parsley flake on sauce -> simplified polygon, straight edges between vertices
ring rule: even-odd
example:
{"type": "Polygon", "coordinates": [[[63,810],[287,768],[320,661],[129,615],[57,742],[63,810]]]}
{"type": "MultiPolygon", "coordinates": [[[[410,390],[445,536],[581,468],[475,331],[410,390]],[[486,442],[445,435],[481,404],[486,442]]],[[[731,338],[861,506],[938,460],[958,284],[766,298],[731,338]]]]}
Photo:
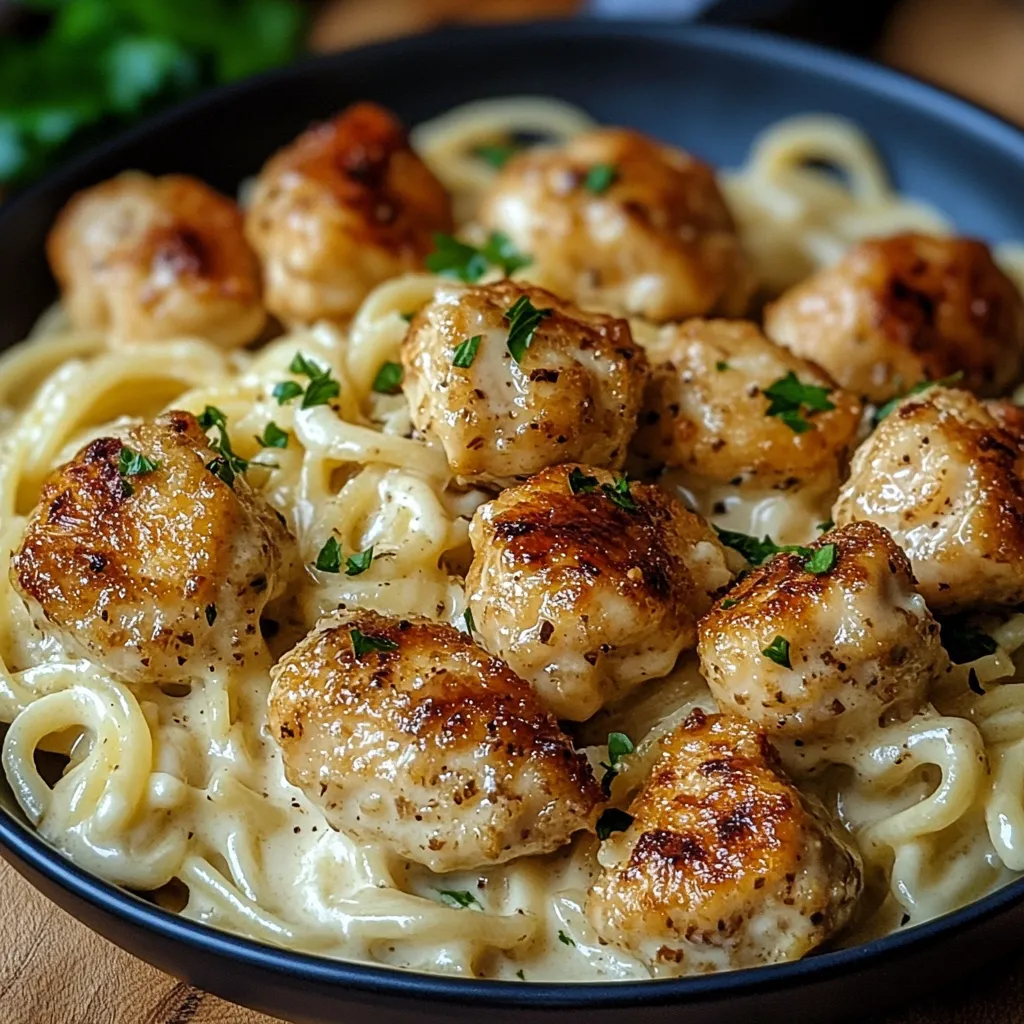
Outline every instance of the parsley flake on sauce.
{"type": "Polygon", "coordinates": [[[635,752],[635,746],[627,734],[620,732],[611,732],[608,736],[608,762],[600,762],[600,766],[606,770],[601,782],[601,788],[607,796],[610,792],[611,783],[621,769],[620,766],[623,759],[635,752]]]}
{"type": "Polygon", "coordinates": [[[466,339],[457,346],[453,355],[452,366],[463,369],[467,369],[471,367],[475,359],[480,344],[482,339],[482,335],[477,335],[466,339]]]}
{"type": "Polygon", "coordinates": [[[350,631],[350,637],[356,658],[360,660],[371,651],[390,651],[397,650],[399,645],[394,641],[388,638],[363,634],[359,629],[355,628],[350,631]]]}
{"type": "Polygon", "coordinates": [[[764,389],[764,395],[771,400],[766,414],[778,418],[796,433],[803,433],[815,428],[808,417],[815,412],[829,411],[836,407],[828,397],[830,388],[802,383],[792,370],[783,377],[764,389]]]}
{"type": "Polygon", "coordinates": [[[772,661],[781,666],[788,669],[792,668],[790,657],[790,646],[789,641],[781,636],[776,636],[770,644],[761,653],[772,661]]]}
{"type": "Polygon", "coordinates": [[[522,362],[523,356],[532,343],[536,330],[543,319],[550,316],[554,310],[550,308],[536,309],[527,295],[521,295],[509,310],[503,314],[509,329],[507,347],[509,352],[518,364],[522,362]]]}

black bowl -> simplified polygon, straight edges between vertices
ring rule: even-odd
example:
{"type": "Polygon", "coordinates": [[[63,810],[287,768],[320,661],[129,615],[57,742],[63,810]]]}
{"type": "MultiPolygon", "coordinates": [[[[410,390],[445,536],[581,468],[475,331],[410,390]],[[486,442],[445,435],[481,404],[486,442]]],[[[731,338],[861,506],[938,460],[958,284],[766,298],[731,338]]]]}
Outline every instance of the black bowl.
{"type": "MultiPolygon", "coordinates": [[[[873,136],[901,188],[948,211],[962,231],[996,241],[1024,237],[1024,205],[1018,201],[1024,174],[1024,136],[1013,128],[948,95],[869,63],[766,36],[719,29],[646,27],[585,23],[455,31],[392,43],[303,64],[209,94],[121,137],[59,171],[0,211],[0,346],[19,340],[55,294],[43,255],[43,239],[57,211],[74,191],[128,168],[194,174],[229,192],[293,134],[355,99],[370,98],[389,105],[412,123],[474,98],[527,93],[552,95],[577,103],[602,121],[636,126],[724,165],[738,164],[758,129],[793,112],[824,111],[852,117],[873,136]]],[[[487,982],[429,976],[296,954],[245,940],[171,915],[74,867],[26,826],[9,789],[0,788],[0,852],[46,895],[97,931],[164,970],[234,1001],[298,1022],[478,1020],[524,1023],[578,1014],[590,1024],[627,1024],[833,1020],[930,991],[1019,943],[1024,930],[1024,879],[957,912],[854,949],[825,953],[796,963],[673,981],[582,985],[487,982]]]]}

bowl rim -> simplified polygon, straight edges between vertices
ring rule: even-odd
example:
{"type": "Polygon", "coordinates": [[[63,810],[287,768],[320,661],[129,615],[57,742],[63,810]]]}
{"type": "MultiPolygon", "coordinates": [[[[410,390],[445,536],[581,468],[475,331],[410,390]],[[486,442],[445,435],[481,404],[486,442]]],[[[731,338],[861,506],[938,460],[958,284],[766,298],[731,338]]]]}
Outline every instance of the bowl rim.
{"type": "MultiPolygon", "coordinates": [[[[28,825],[0,807],[0,850],[24,873],[37,874],[95,908],[158,937],[249,967],[307,982],[373,995],[436,1000],[505,1009],[614,1009],[661,1006],[682,1002],[697,1003],[723,996],[750,997],[848,973],[897,954],[915,953],[941,936],[966,928],[1024,901],[1024,875],[964,907],[931,920],[852,947],[828,951],[790,962],[683,978],[583,982],[522,982],[448,976],[298,952],[241,936],[165,910],[73,863],[28,825]]],[[[946,123],[951,131],[969,134],[1024,165],[1024,132],[1008,121],[942,89],[875,62],[759,30],[701,24],[588,19],[504,25],[458,26],[310,58],[208,91],[156,115],[77,156],[16,195],[0,211],[0,232],[17,209],[87,173],[90,165],[151,134],[165,131],[209,107],[229,103],[235,96],[351,59],[355,55],[386,60],[411,49],[435,50],[456,39],[485,45],[493,38],[516,42],[545,38],[618,38],[740,55],[766,65],[808,72],[860,91],[896,100],[946,123]]]]}

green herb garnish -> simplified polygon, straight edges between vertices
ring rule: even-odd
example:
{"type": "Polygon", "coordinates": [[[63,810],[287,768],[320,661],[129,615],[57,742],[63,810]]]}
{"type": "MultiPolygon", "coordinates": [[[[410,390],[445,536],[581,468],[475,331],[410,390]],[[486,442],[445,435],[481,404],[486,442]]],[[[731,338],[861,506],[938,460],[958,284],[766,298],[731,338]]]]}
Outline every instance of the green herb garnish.
{"type": "Polygon", "coordinates": [[[482,909],[481,905],[474,895],[470,892],[466,890],[440,890],[439,888],[438,892],[444,900],[453,905],[463,909],[472,908],[477,908],[482,909]]]}
{"type": "Polygon", "coordinates": [[[835,526],[834,521],[830,519],[816,524],[816,529],[823,533],[832,530],[835,526]]]}
{"type": "Polygon", "coordinates": [[[257,436],[255,439],[261,448],[275,448],[282,449],[287,448],[288,442],[288,433],[271,421],[266,427],[262,436],[257,436]]]}
{"type": "Polygon", "coordinates": [[[339,573],[341,565],[341,548],[336,538],[332,536],[325,543],[319,552],[314,564],[317,570],[330,573],[339,573]]]}
{"type": "Polygon", "coordinates": [[[473,614],[471,608],[466,608],[463,617],[467,630],[472,635],[475,631],[475,624],[473,614]]]}
{"type": "Polygon", "coordinates": [[[776,636],[768,647],[762,650],[762,654],[777,664],[788,669],[792,668],[790,658],[790,646],[789,641],[780,636],[776,636]]]}
{"type": "Polygon", "coordinates": [[[377,393],[390,395],[397,394],[401,389],[403,378],[403,369],[400,363],[392,361],[386,361],[379,369],[372,383],[372,390],[377,393]]]}
{"type": "Polygon", "coordinates": [[[215,407],[207,405],[198,419],[199,426],[208,433],[216,430],[216,437],[209,438],[208,442],[211,449],[218,453],[218,457],[208,462],[206,468],[231,488],[236,476],[246,471],[250,463],[233,452],[227,429],[227,417],[222,411],[215,407]]]}
{"type": "Polygon", "coordinates": [[[716,371],[723,372],[729,370],[730,366],[728,362],[723,360],[721,360],[716,362],[716,371]]]}
{"type": "Polygon", "coordinates": [[[601,488],[606,497],[619,507],[630,512],[636,512],[638,507],[630,492],[630,482],[627,476],[623,475],[612,484],[603,484],[601,488]]]}
{"type": "Polygon", "coordinates": [[[804,567],[807,572],[814,575],[821,575],[828,572],[835,564],[837,557],[837,550],[834,542],[820,546],[804,561],[804,567]]]}
{"type": "Polygon", "coordinates": [[[454,353],[452,363],[454,367],[467,369],[471,367],[475,359],[480,344],[482,339],[482,335],[477,335],[466,339],[457,346],[454,353]]]}
{"type": "Polygon", "coordinates": [[[278,382],[272,390],[272,396],[275,398],[279,405],[283,405],[303,394],[304,389],[301,385],[294,381],[288,381],[278,382]]]}
{"type": "Polygon", "coordinates": [[[903,393],[891,399],[876,410],[873,417],[873,423],[876,425],[889,415],[904,398],[921,393],[933,386],[949,387],[960,381],[963,377],[963,371],[958,371],[953,374],[937,380],[922,380],[903,393]]]}
{"type": "Polygon", "coordinates": [[[509,159],[524,147],[512,140],[506,143],[480,144],[473,148],[472,153],[490,166],[498,170],[502,169],[509,159]]]}
{"type": "Polygon", "coordinates": [[[516,975],[519,980],[524,981],[526,980],[524,970],[520,969],[516,971],[516,975]]]}
{"type": "Polygon", "coordinates": [[[626,812],[615,808],[608,808],[602,814],[596,823],[596,832],[599,840],[604,841],[613,833],[624,831],[633,823],[634,818],[626,812]]]}
{"type": "Polygon", "coordinates": [[[593,493],[596,489],[598,482],[597,477],[586,475],[582,470],[577,467],[573,467],[568,476],[568,482],[571,493],[576,494],[584,493],[585,494],[593,493]]]}
{"type": "Polygon", "coordinates": [[[791,371],[765,389],[764,393],[771,401],[766,414],[777,417],[796,433],[801,433],[814,429],[814,424],[806,417],[812,413],[833,410],[835,406],[828,397],[831,390],[827,387],[804,384],[799,380],[794,372],[791,371]]]}
{"type": "Polygon", "coordinates": [[[584,187],[590,192],[596,195],[602,195],[614,182],[619,175],[614,165],[606,163],[601,163],[590,167],[583,181],[584,187]]]}
{"type": "Polygon", "coordinates": [[[484,246],[479,248],[459,240],[450,235],[439,233],[434,235],[434,250],[426,257],[425,264],[428,270],[439,275],[451,277],[470,283],[478,281],[486,272],[490,266],[499,267],[505,276],[510,276],[514,271],[531,264],[531,258],[519,252],[506,234],[499,232],[492,232],[484,246]]]}
{"type": "Polygon", "coordinates": [[[552,308],[537,309],[526,295],[521,295],[509,310],[505,311],[504,318],[508,322],[509,331],[507,343],[508,350],[517,364],[521,363],[524,353],[532,343],[537,328],[542,320],[552,314],[552,308]]]}
{"type": "Polygon", "coordinates": [[[729,598],[725,598],[720,601],[720,607],[725,610],[728,610],[737,606],[739,602],[735,599],[729,598]]]}
{"type": "Polygon", "coordinates": [[[779,553],[796,553],[806,558],[812,555],[812,548],[796,545],[777,545],[767,534],[760,540],[753,536],[736,531],[727,530],[715,526],[716,533],[723,545],[730,547],[737,551],[753,565],[758,566],[772,556],[779,553]]]}
{"type": "Polygon", "coordinates": [[[143,475],[158,470],[163,463],[148,458],[132,448],[122,445],[118,459],[118,471],[121,478],[122,493],[125,498],[134,494],[134,487],[128,481],[128,477],[143,475]]]}
{"type": "Polygon", "coordinates": [[[370,566],[373,560],[373,544],[370,547],[358,553],[348,557],[346,560],[346,569],[345,574],[350,577],[359,575],[366,571],[370,566]]]}
{"type": "Polygon", "coordinates": [[[611,732],[608,736],[608,762],[600,762],[600,766],[606,770],[601,782],[601,786],[606,795],[610,794],[610,790],[612,781],[620,771],[620,763],[623,758],[635,752],[635,747],[629,736],[621,732],[611,732]]]}
{"type": "Polygon", "coordinates": [[[388,638],[363,634],[359,629],[351,629],[350,634],[356,659],[361,659],[372,651],[390,651],[397,650],[399,645],[394,641],[388,638]]]}
{"type": "Polygon", "coordinates": [[[564,944],[570,946],[575,947],[576,945],[575,941],[562,930],[559,930],[558,935],[559,941],[564,944]]]}

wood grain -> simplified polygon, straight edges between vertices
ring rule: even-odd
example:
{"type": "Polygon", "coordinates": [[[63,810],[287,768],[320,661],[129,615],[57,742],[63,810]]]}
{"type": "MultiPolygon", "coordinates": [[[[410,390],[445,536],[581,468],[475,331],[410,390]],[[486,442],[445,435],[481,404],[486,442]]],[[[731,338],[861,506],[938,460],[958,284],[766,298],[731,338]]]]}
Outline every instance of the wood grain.
{"type": "MultiPolygon", "coordinates": [[[[274,1024],[272,1018],[235,1006],[167,976],[99,937],[41,896],[7,865],[0,861],[0,1012],[2,1024],[274,1024]]],[[[1024,958],[1009,965],[996,961],[985,975],[929,1003],[872,1020],[870,1024],[1024,1024],[1024,958]]]]}

